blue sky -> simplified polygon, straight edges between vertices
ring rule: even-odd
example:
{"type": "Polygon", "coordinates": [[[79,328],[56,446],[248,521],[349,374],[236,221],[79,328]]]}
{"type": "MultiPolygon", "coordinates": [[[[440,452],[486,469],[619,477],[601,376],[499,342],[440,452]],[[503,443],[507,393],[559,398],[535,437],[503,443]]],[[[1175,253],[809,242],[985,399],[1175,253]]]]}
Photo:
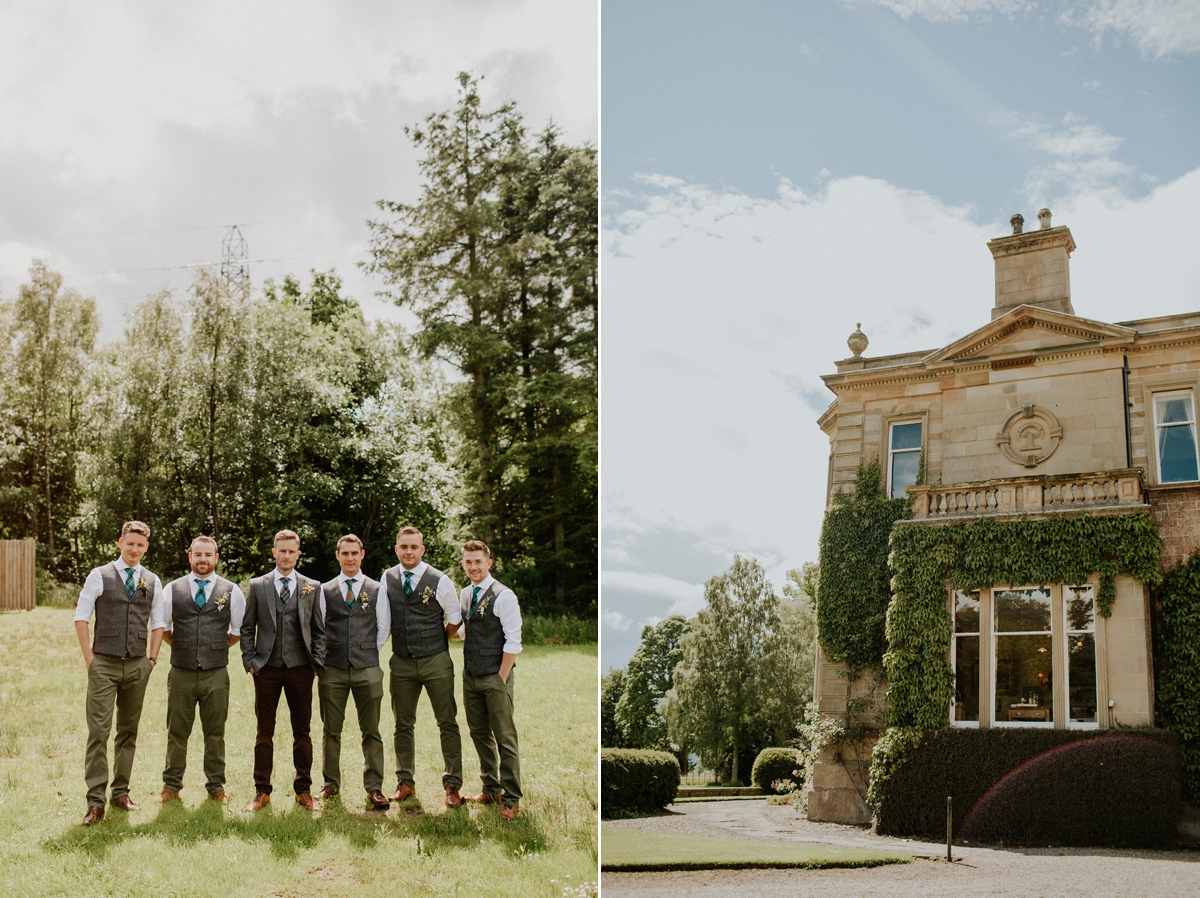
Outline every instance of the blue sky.
{"type": "Polygon", "coordinates": [[[700,608],[703,581],[727,567],[735,552],[760,558],[780,586],[786,571],[816,557],[829,446],[814,421],[833,398],[819,378],[849,353],[844,341],[859,320],[872,343],[867,355],[942,346],[987,322],[994,295],[987,240],[1008,233],[1008,216],[1020,211],[1030,223],[1044,204],[1076,237],[1071,273],[1074,307],[1083,316],[1114,320],[1200,309],[1200,222],[1200,2],[945,0],[716,4],[605,0],[602,18],[602,198],[604,219],[602,353],[602,667],[623,665],[636,646],[640,627],[672,612],[691,614],[700,608]]]}

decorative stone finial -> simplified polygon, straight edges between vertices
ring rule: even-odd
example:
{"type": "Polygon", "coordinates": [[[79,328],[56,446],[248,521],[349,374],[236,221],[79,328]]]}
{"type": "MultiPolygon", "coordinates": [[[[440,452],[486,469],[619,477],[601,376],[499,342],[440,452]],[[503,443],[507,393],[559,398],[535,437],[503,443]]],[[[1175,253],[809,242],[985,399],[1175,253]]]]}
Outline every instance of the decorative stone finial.
{"type": "Polygon", "coordinates": [[[869,341],[865,334],[861,331],[861,323],[856,323],[856,330],[848,337],[847,344],[851,351],[854,358],[860,358],[869,345],[869,341]]]}
{"type": "Polygon", "coordinates": [[[1040,228],[1044,230],[1051,228],[1051,211],[1047,208],[1042,208],[1037,215],[1040,224],[1040,228]]]}
{"type": "Polygon", "coordinates": [[[1012,226],[1012,235],[1020,235],[1023,231],[1024,218],[1019,212],[1010,218],[1010,223],[1012,226]]]}

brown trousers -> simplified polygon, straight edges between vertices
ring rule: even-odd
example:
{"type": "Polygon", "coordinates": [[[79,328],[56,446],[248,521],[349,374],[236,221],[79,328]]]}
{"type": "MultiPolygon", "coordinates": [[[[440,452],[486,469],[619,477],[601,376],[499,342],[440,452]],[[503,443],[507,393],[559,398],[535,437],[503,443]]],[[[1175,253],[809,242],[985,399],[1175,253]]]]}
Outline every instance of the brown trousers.
{"type": "Polygon", "coordinates": [[[286,697],[289,710],[293,741],[294,791],[298,794],[310,791],[313,750],[310,732],[314,670],[309,664],[290,668],[264,666],[255,676],[255,710],[257,721],[257,732],[254,749],[254,767],[253,774],[256,791],[268,794],[272,793],[272,780],[274,737],[278,707],[281,693],[286,697]]]}

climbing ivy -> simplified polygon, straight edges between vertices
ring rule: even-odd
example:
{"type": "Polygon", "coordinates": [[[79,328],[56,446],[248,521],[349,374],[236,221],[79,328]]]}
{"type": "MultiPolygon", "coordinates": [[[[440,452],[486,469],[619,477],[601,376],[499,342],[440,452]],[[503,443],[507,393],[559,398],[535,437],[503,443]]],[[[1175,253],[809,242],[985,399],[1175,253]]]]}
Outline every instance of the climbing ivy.
{"type": "Polygon", "coordinates": [[[817,615],[820,640],[828,658],[846,665],[852,674],[867,667],[879,666],[883,659],[885,618],[891,596],[890,577],[887,564],[889,535],[896,520],[911,517],[910,501],[903,499],[888,500],[882,492],[880,466],[876,463],[859,469],[854,495],[836,495],[822,525],[819,548],[819,578],[817,594],[817,615]]]}
{"type": "Polygon", "coordinates": [[[1200,590],[1200,555],[1166,577],[1155,597],[1160,606],[1159,627],[1160,647],[1157,698],[1163,713],[1165,725],[1179,736],[1183,757],[1185,800],[1200,804],[1200,677],[1200,590]]]}
{"type": "Polygon", "coordinates": [[[891,534],[892,597],[886,613],[887,651],[883,658],[888,680],[887,726],[933,728],[943,724],[953,695],[954,677],[947,657],[953,627],[947,605],[946,584],[964,591],[989,588],[995,584],[1082,583],[1095,573],[1101,575],[1096,604],[1101,615],[1109,617],[1115,595],[1114,576],[1121,572],[1153,586],[1163,580],[1159,558],[1163,549],[1153,517],[1148,512],[1105,516],[1082,515],[1000,521],[986,518],[952,524],[896,527],[891,534]]]}

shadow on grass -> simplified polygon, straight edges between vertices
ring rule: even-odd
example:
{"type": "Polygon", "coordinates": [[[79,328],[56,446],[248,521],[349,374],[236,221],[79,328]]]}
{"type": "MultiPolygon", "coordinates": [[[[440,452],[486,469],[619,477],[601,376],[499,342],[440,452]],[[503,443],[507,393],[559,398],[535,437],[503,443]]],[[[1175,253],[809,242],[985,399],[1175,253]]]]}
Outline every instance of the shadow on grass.
{"type": "Polygon", "coordinates": [[[433,814],[424,813],[413,799],[385,814],[345,806],[336,798],[326,803],[323,811],[315,815],[296,806],[283,810],[272,805],[253,816],[209,801],[192,810],[175,801],[162,806],[153,820],[131,826],[127,814],[114,809],[99,823],[88,828],[73,824],[58,837],[45,840],[42,847],[51,852],[80,851],[101,859],[115,846],[139,837],[162,838],[179,847],[231,837],[250,842],[264,842],[276,857],[293,860],[301,850],[316,847],[325,836],[342,836],[356,849],[370,849],[384,839],[415,840],[418,852],[431,856],[444,849],[477,847],[489,843],[498,844],[508,855],[519,856],[547,849],[547,839],[537,813],[523,813],[514,821],[502,821],[497,806],[478,807],[473,818],[468,806],[433,814]]]}

